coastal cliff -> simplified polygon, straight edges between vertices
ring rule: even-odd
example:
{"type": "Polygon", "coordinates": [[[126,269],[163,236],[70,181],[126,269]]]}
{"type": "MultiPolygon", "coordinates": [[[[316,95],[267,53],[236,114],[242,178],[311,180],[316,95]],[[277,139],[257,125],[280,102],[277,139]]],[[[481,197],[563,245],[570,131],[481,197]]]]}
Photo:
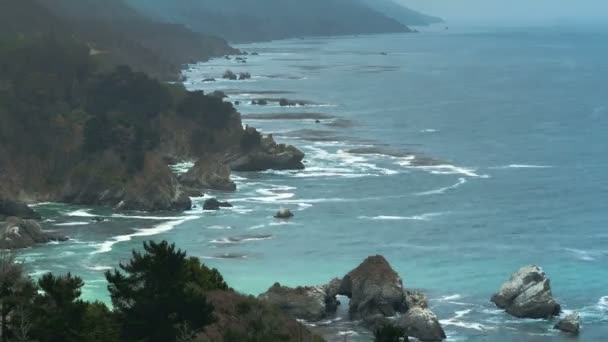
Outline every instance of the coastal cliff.
{"type": "MultiPolygon", "coordinates": [[[[259,170],[275,168],[301,168],[304,155],[293,147],[278,145],[270,138],[263,138],[255,129],[242,127],[240,115],[231,104],[216,96],[186,91],[182,85],[162,83],[124,65],[108,71],[98,67],[87,46],[74,39],[44,36],[40,37],[16,37],[0,45],[0,117],[2,124],[0,131],[0,195],[4,198],[26,201],[55,201],[87,205],[102,205],[127,210],[185,210],[191,208],[190,200],[166,161],[199,160],[212,156],[224,164],[224,171],[217,174],[213,180],[203,177],[197,182],[184,178],[189,188],[225,190],[233,190],[227,166],[235,170],[259,170]],[[236,156],[240,162],[236,164],[220,156],[236,156]]],[[[201,164],[198,173],[215,171],[202,169],[212,164],[201,164]]]]}

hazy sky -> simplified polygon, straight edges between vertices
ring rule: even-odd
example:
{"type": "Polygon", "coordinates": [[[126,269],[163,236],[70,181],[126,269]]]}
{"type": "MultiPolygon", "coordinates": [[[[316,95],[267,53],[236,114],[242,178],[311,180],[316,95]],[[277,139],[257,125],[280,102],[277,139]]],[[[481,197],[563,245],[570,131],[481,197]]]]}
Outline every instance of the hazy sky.
{"type": "Polygon", "coordinates": [[[500,24],[532,24],[536,23],[543,24],[577,22],[602,23],[608,21],[608,0],[397,0],[409,7],[430,14],[440,16],[450,22],[486,23],[493,22],[500,24]]]}

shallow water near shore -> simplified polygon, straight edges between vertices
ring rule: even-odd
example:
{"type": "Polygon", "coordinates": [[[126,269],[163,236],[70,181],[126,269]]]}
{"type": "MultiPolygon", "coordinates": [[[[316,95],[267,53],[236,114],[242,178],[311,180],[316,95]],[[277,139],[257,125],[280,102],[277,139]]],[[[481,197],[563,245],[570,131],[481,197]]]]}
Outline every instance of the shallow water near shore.
{"type": "MultiPolygon", "coordinates": [[[[107,209],[41,204],[37,209],[46,217],[45,227],[70,235],[73,241],[27,249],[19,253],[34,276],[48,271],[81,275],[86,281],[84,298],[108,301],[103,272],[130,258],[130,251],[150,239],[167,239],[220,270],[233,288],[254,295],[264,291],[277,281],[285,285],[312,285],[325,283],[357,266],[368,255],[383,254],[402,277],[407,288],[425,290],[451,341],[570,341],[552,329],[552,322],[511,318],[489,303],[490,296],[518,267],[534,263],[542,266],[552,281],[553,293],[564,309],[581,312],[583,328],[579,341],[602,341],[608,333],[608,176],[605,171],[608,166],[608,98],[604,81],[608,78],[608,34],[546,31],[516,32],[453,32],[291,40],[238,46],[249,52],[259,52],[244,64],[222,59],[191,66],[185,73],[188,89],[226,90],[230,101],[237,101],[245,122],[275,136],[278,141],[296,145],[306,152],[306,170],[235,174],[238,192],[210,194],[233,203],[236,207],[218,212],[201,211],[202,198],[194,199],[198,207],[186,213],[116,214],[107,209]],[[254,98],[305,100],[303,106],[283,107],[272,101],[266,107],[249,104],[254,98]],[[251,72],[252,80],[228,81],[219,79],[226,69],[251,72]],[[278,221],[271,217],[281,207],[291,208],[297,216],[291,221],[278,221]],[[92,222],[93,217],[105,218],[103,222],[92,222]],[[215,76],[218,82],[202,82],[215,76]]],[[[344,306],[338,318],[315,325],[329,341],[370,341],[370,335],[347,320],[344,306]]]]}

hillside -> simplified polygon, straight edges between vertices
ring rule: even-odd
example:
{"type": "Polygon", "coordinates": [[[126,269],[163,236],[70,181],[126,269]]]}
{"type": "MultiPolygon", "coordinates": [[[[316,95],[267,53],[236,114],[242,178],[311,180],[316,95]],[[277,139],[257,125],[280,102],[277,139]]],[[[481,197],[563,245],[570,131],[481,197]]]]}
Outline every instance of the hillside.
{"type": "Polygon", "coordinates": [[[96,55],[97,59],[107,66],[126,64],[157,77],[165,79],[176,79],[183,64],[206,59],[212,57],[234,52],[222,38],[193,32],[179,25],[156,22],[140,14],[121,0],[20,0],[18,1],[2,1],[0,5],[0,28],[4,35],[19,34],[54,34],[64,37],[68,36],[76,38],[86,43],[96,55]]]}
{"type": "Polygon", "coordinates": [[[427,15],[416,11],[397,3],[393,0],[362,0],[360,1],[373,9],[387,16],[396,20],[405,25],[414,26],[424,26],[443,22],[443,19],[427,15]]]}
{"type": "MultiPolygon", "coordinates": [[[[199,178],[218,178],[213,174],[208,176],[203,173],[221,172],[225,177],[229,177],[228,167],[246,169],[302,167],[303,154],[292,148],[274,143],[271,138],[263,138],[252,128],[244,129],[239,114],[232,105],[218,96],[186,91],[182,85],[163,83],[124,65],[108,70],[99,67],[95,59],[90,56],[90,48],[75,38],[48,35],[33,38],[21,36],[0,40],[0,172],[0,198],[34,201],[46,200],[89,205],[105,205],[125,210],[184,210],[190,208],[190,199],[176,177],[168,167],[167,160],[195,160],[217,154],[226,158],[200,171],[199,178]]],[[[214,184],[198,182],[193,190],[199,195],[206,189],[214,188],[214,184]]]]}
{"type": "Polygon", "coordinates": [[[262,0],[258,1],[240,0],[189,0],[175,1],[153,0],[127,0],[130,5],[151,17],[169,22],[183,24],[192,30],[221,36],[229,40],[238,42],[270,40],[306,36],[346,35],[397,32],[409,32],[408,28],[397,21],[373,10],[363,4],[349,0],[262,0]]]}

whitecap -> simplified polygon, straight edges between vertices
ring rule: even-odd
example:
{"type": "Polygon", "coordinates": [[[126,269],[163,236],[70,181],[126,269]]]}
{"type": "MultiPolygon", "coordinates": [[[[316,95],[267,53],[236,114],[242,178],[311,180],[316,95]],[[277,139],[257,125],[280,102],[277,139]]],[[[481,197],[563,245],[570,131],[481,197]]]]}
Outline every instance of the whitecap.
{"type": "Polygon", "coordinates": [[[173,229],[177,226],[186,222],[192,220],[199,218],[199,216],[186,216],[176,220],[162,223],[152,228],[146,229],[137,229],[135,233],[124,235],[116,236],[111,239],[100,244],[97,250],[90,254],[98,254],[110,252],[115,244],[132,240],[132,238],[137,237],[143,237],[152,236],[167,232],[173,229]]]}
{"type": "Polygon", "coordinates": [[[458,294],[453,294],[455,295],[449,295],[443,296],[438,300],[443,301],[452,301],[462,299],[462,295],[458,294]]]}
{"type": "Polygon", "coordinates": [[[600,310],[604,311],[608,311],[608,296],[604,296],[600,298],[597,304],[597,306],[600,310]]]}
{"type": "Polygon", "coordinates": [[[434,133],[438,131],[439,130],[433,129],[423,129],[419,132],[424,133],[434,133]]]}
{"type": "Polygon", "coordinates": [[[112,214],[111,217],[114,218],[134,219],[147,220],[174,220],[180,216],[163,216],[165,217],[158,216],[154,216],[134,215],[116,214],[112,214]]]}
{"type": "Polygon", "coordinates": [[[594,256],[592,256],[594,252],[572,248],[565,248],[565,250],[575,255],[576,258],[580,260],[587,261],[594,261],[596,260],[594,256]]]}
{"type": "Polygon", "coordinates": [[[521,164],[511,164],[509,165],[493,167],[495,169],[540,169],[553,168],[553,166],[545,165],[541,165],[521,164]]]}
{"type": "Polygon", "coordinates": [[[212,225],[214,226],[207,227],[207,229],[218,230],[229,230],[234,228],[230,226],[212,225]]]}
{"type": "Polygon", "coordinates": [[[411,216],[391,216],[387,215],[371,216],[359,216],[358,219],[373,220],[396,220],[394,221],[403,220],[426,221],[428,221],[435,217],[440,216],[446,213],[428,213],[424,214],[411,216]]]}
{"type": "Polygon", "coordinates": [[[91,266],[85,266],[87,269],[95,271],[103,271],[112,270],[113,268],[114,267],[99,265],[93,265],[91,266]]]}
{"type": "Polygon", "coordinates": [[[420,196],[433,195],[442,194],[446,192],[446,191],[453,190],[465,184],[468,181],[464,178],[459,178],[458,182],[455,184],[450,186],[424,192],[416,193],[416,195],[420,196]]]}
{"type": "Polygon", "coordinates": [[[242,243],[258,241],[274,239],[272,235],[259,235],[261,236],[256,236],[228,237],[216,239],[211,240],[210,243],[217,244],[242,244],[242,243]]]}
{"type": "Polygon", "coordinates": [[[97,216],[90,213],[91,209],[79,209],[81,210],[76,210],[65,214],[66,216],[77,217],[95,217],[97,216]]]}
{"type": "Polygon", "coordinates": [[[257,225],[247,228],[250,230],[254,230],[261,229],[267,226],[264,224],[259,224],[261,225],[257,225]]]}
{"type": "Polygon", "coordinates": [[[440,320],[440,324],[444,326],[455,326],[467,329],[477,330],[479,331],[492,330],[495,328],[484,325],[480,323],[472,322],[466,322],[460,319],[472,312],[472,309],[468,309],[455,312],[455,316],[448,319],[440,320]]]}
{"type": "Polygon", "coordinates": [[[40,202],[31,204],[27,205],[30,207],[36,207],[48,205],[53,204],[52,202],[40,202]]]}
{"type": "Polygon", "coordinates": [[[487,178],[487,175],[481,175],[477,174],[475,169],[455,166],[455,165],[444,164],[442,165],[418,166],[414,166],[414,168],[419,169],[430,172],[432,174],[445,175],[449,175],[458,174],[463,175],[474,178],[487,178]]]}
{"type": "Polygon", "coordinates": [[[35,271],[27,274],[31,277],[35,277],[33,278],[44,275],[52,272],[49,270],[37,270],[35,271]]]}
{"type": "Polygon", "coordinates": [[[64,222],[66,223],[61,223],[53,224],[56,226],[77,226],[88,225],[92,223],[90,222],[64,222]]]}
{"type": "Polygon", "coordinates": [[[179,175],[187,173],[194,165],[194,161],[185,161],[183,162],[177,163],[169,166],[172,171],[176,174],[179,175]]]}

